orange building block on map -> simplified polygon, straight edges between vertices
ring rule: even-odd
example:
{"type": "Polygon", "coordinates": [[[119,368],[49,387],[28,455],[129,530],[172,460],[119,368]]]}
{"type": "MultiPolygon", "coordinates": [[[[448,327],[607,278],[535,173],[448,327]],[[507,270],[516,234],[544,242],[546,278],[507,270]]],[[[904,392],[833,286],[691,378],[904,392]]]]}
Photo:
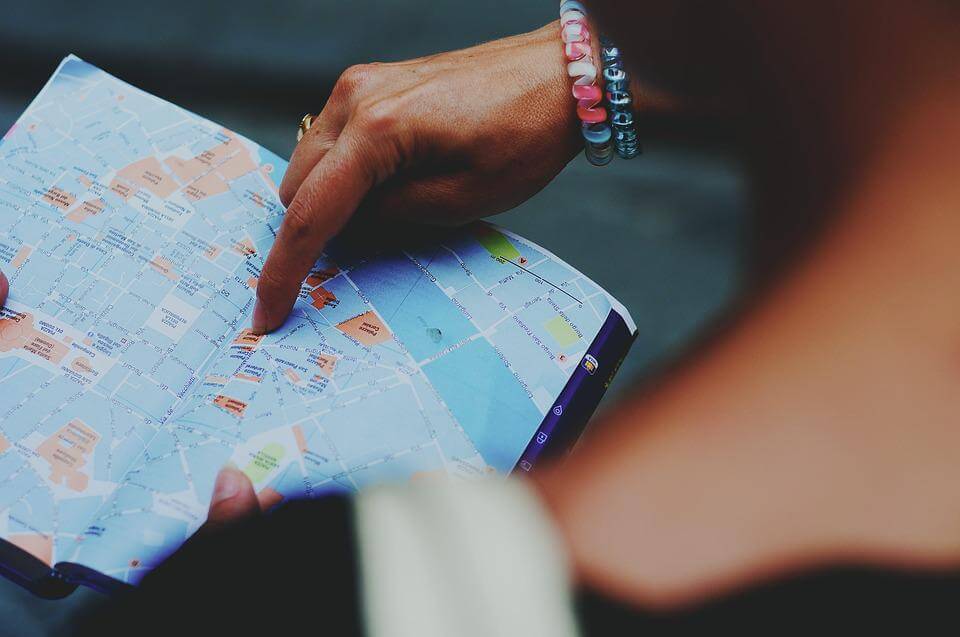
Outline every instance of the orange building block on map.
{"type": "Polygon", "coordinates": [[[334,308],[339,302],[336,296],[331,292],[321,286],[319,286],[309,292],[312,306],[319,310],[320,310],[329,305],[334,308]]]}
{"type": "Polygon", "coordinates": [[[66,345],[46,334],[34,328],[33,316],[28,313],[17,313],[6,311],[0,315],[0,353],[8,352],[18,348],[58,365],[69,351],[66,345]]]}
{"type": "Polygon", "coordinates": [[[28,245],[23,245],[18,251],[13,259],[12,259],[10,264],[11,268],[16,269],[20,268],[32,252],[32,247],[28,245]]]}
{"type": "Polygon", "coordinates": [[[369,311],[348,320],[340,323],[337,326],[342,332],[354,338],[362,344],[370,347],[391,339],[391,334],[387,328],[380,320],[374,312],[369,311]]]}
{"type": "Polygon", "coordinates": [[[223,395],[217,395],[213,402],[216,405],[225,411],[239,418],[242,417],[247,407],[247,403],[235,398],[223,395]]]}
{"type": "Polygon", "coordinates": [[[87,463],[100,439],[100,435],[79,419],[73,419],[42,443],[37,449],[38,455],[49,463],[51,471],[50,480],[56,484],[61,484],[74,491],[80,492],[87,488],[89,477],[80,471],[87,463]]]}
{"type": "Polygon", "coordinates": [[[58,187],[51,187],[41,196],[45,202],[63,210],[67,210],[74,204],[76,199],[74,195],[58,187]]]}
{"type": "Polygon", "coordinates": [[[245,329],[240,331],[232,343],[233,346],[246,351],[254,351],[265,336],[255,334],[249,329],[245,329]]]}
{"type": "Polygon", "coordinates": [[[338,358],[329,354],[319,354],[315,360],[315,362],[319,368],[319,375],[329,378],[332,377],[338,358]]]}
{"type": "Polygon", "coordinates": [[[164,170],[158,160],[153,155],[134,162],[118,171],[118,176],[148,190],[158,197],[167,198],[176,191],[177,185],[173,178],[164,170]]]}

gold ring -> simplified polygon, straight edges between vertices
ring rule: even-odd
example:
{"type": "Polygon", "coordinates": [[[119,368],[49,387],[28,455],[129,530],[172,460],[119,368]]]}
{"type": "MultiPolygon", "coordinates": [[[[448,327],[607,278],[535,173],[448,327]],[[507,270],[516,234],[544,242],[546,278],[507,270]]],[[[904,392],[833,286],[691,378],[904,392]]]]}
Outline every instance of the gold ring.
{"type": "Polygon", "coordinates": [[[300,122],[298,131],[297,136],[297,141],[299,142],[311,127],[317,116],[309,113],[304,115],[300,122]]]}

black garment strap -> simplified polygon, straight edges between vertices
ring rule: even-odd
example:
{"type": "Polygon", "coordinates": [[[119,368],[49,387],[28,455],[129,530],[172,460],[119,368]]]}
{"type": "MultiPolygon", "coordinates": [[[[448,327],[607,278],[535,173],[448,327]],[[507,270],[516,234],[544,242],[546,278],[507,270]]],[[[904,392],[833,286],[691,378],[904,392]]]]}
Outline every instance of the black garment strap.
{"type": "Polygon", "coordinates": [[[295,502],[280,507],[272,514],[246,521],[219,532],[197,535],[146,578],[134,592],[112,599],[86,617],[78,628],[79,634],[100,636],[117,634],[144,635],[273,635],[277,634],[362,635],[360,594],[352,502],[345,497],[328,497],[316,500],[295,502]]]}

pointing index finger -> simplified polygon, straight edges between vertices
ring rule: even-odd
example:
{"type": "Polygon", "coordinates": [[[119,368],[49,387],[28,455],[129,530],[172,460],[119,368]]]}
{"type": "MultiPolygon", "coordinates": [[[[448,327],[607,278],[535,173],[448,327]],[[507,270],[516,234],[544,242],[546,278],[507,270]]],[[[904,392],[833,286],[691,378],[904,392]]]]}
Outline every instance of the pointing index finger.
{"type": "Polygon", "coordinates": [[[315,263],[325,245],[346,223],[373,184],[374,179],[358,142],[345,133],[336,144],[308,174],[288,208],[275,242],[269,253],[257,286],[257,302],[254,310],[252,329],[255,333],[262,334],[278,328],[290,313],[298,295],[303,281],[315,263]]]}

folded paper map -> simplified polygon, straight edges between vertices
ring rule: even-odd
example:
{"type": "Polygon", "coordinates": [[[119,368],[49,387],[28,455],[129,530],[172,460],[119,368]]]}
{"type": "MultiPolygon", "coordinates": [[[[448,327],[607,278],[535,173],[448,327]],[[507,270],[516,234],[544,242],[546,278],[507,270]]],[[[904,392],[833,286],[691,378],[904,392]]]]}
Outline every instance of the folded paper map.
{"type": "Polygon", "coordinates": [[[72,56],[68,57],[0,143],[0,267],[11,281],[11,297],[0,313],[0,572],[44,596],[63,595],[79,582],[108,591],[136,583],[203,524],[217,471],[231,461],[249,476],[264,504],[434,475],[463,478],[531,469],[544,452],[567,449],[582,429],[633,339],[635,328],[627,312],[602,289],[546,250],[496,226],[480,223],[374,253],[329,249],[305,281],[292,316],[277,333],[259,337],[248,331],[259,275],[284,213],[276,192],[287,162],[230,130],[145,93],[72,56]]]}

